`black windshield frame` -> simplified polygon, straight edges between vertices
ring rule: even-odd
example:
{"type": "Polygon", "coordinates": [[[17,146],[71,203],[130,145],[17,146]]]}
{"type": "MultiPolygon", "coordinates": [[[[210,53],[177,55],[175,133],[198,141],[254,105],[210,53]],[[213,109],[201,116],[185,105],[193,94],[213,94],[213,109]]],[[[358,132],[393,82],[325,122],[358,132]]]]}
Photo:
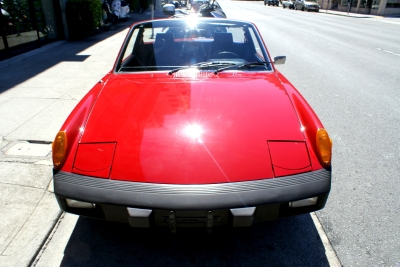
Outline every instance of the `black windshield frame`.
{"type": "MultiPolygon", "coordinates": [[[[156,37],[155,29],[164,29],[167,33],[171,29],[186,29],[186,33],[191,28],[196,29],[202,32],[198,38],[194,38],[190,40],[185,36],[180,36],[181,32],[174,32],[176,40],[190,42],[193,44],[200,43],[204,45],[212,42],[214,37],[209,34],[206,29],[222,29],[222,32],[232,29],[242,29],[243,40],[250,49],[241,49],[251,53],[252,58],[246,60],[249,62],[259,61],[260,62],[271,62],[270,58],[258,31],[254,24],[248,22],[236,20],[199,18],[193,19],[166,19],[141,22],[133,25],[130,29],[115,64],[114,73],[153,71],[169,71],[173,69],[198,63],[199,62],[192,62],[173,64],[165,66],[154,63],[152,64],[143,64],[146,66],[135,66],[131,69],[125,66],[126,55],[133,46],[133,51],[138,51],[140,39],[143,44],[143,37],[146,32],[148,37],[151,33],[151,38],[154,38],[154,46],[156,37]],[[137,36],[135,43],[128,46],[129,42],[132,37],[133,33],[137,36]],[[253,42],[258,43],[255,47],[253,42]]],[[[268,64],[263,67],[247,69],[247,71],[273,71],[272,64],[268,64]]],[[[205,61],[212,61],[219,60],[208,55],[205,61]]],[[[146,55],[144,51],[142,57],[147,59],[155,55],[154,54],[146,55]]],[[[172,53],[164,53],[171,54],[177,53],[177,57],[182,56],[180,50],[172,53]]]]}

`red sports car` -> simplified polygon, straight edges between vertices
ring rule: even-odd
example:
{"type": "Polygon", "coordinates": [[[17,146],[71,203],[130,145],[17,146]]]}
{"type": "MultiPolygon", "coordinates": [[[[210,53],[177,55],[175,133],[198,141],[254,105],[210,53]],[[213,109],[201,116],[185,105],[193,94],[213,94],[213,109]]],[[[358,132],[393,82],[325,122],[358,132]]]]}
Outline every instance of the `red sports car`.
{"type": "Polygon", "coordinates": [[[189,17],[139,22],[132,25],[112,70],[89,91],[72,112],[56,136],[53,146],[54,177],[54,191],[59,204],[64,211],[84,216],[128,223],[133,227],[166,226],[174,233],[178,227],[203,227],[210,231],[217,226],[245,227],[257,222],[311,212],[324,207],[331,187],[331,139],[311,107],[287,79],[273,65],[284,63],[286,57],[276,57],[272,61],[255,24],[238,20],[189,17]]]}

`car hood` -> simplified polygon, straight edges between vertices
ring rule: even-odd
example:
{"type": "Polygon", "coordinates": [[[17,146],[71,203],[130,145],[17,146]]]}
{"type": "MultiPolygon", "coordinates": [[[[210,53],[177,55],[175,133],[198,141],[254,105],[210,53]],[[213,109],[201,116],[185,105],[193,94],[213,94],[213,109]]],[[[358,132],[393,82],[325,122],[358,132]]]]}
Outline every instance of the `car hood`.
{"type": "MultiPolygon", "coordinates": [[[[262,179],[274,177],[268,142],[276,140],[305,141],[297,115],[282,84],[274,73],[260,76],[239,77],[226,73],[204,78],[182,78],[165,75],[154,76],[150,75],[114,75],[107,81],[94,106],[83,132],[80,144],[86,144],[99,151],[104,149],[112,151],[112,164],[109,175],[110,179],[144,182],[186,184],[218,183],[262,179]],[[95,147],[97,143],[105,145],[95,147]]],[[[90,158],[97,158],[91,154],[90,158]]]]}

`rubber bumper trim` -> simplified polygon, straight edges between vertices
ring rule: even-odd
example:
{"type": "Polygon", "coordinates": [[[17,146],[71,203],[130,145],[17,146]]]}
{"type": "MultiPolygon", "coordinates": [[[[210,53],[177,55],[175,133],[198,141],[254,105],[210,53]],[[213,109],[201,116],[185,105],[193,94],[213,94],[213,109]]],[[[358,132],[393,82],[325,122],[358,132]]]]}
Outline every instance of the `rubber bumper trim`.
{"type": "Polygon", "coordinates": [[[238,208],[295,201],[329,193],[331,186],[331,170],[322,169],[316,171],[283,177],[259,180],[229,183],[187,185],[144,183],[122,181],[91,177],[59,171],[53,175],[54,183],[54,191],[57,196],[86,202],[107,204],[141,208],[195,210],[210,209],[238,208]]]}

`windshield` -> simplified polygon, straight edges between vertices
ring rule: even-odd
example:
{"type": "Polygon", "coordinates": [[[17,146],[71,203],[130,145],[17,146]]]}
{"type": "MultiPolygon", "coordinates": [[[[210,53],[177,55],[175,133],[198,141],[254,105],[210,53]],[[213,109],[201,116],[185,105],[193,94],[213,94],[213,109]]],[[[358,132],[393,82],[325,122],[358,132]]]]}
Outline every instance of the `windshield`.
{"type": "MultiPolygon", "coordinates": [[[[174,70],[195,65],[201,70],[216,70],[229,64],[235,66],[242,66],[247,63],[262,62],[268,62],[268,64],[254,65],[250,68],[239,68],[244,71],[271,71],[272,67],[266,52],[262,45],[260,38],[253,25],[245,22],[225,20],[201,19],[191,18],[193,19],[171,19],[146,22],[137,25],[131,30],[118,61],[116,71],[121,72],[166,71],[174,70]],[[198,64],[208,62],[213,64],[198,64]]],[[[229,70],[235,70],[231,66],[229,70]]]]}

